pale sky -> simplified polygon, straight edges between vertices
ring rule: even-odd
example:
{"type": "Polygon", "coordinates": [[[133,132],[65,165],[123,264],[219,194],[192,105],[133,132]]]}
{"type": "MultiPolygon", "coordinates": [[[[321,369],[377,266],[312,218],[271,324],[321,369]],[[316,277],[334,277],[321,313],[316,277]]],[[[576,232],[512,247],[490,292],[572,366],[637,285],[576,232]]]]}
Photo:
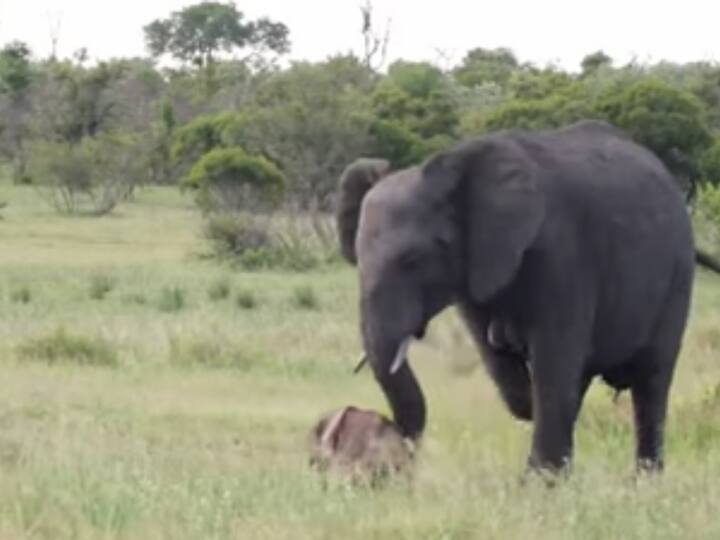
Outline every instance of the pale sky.
{"type": "MultiPolygon", "coordinates": [[[[547,0],[375,0],[376,22],[382,27],[387,17],[391,18],[390,58],[437,61],[442,65],[459,61],[468,49],[479,46],[489,48],[504,46],[513,49],[518,57],[542,65],[553,62],[574,70],[585,54],[601,48],[621,64],[635,57],[641,61],[668,60],[682,62],[697,60],[720,60],[720,1],[712,0],[547,0]]],[[[123,0],[115,2],[100,0],[0,0],[0,45],[14,39],[28,42],[37,57],[46,57],[50,50],[51,29],[59,23],[59,56],[64,57],[82,47],[87,47],[90,58],[145,55],[142,27],[149,22],[198,1],[188,0],[123,0]]],[[[292,45],[291,58],[321,60],[333,53],[360,50],[360,16],[358,7],[362,0],[237,0],[236,5],[250,18],[265,16],[284,22],[290,28],[292,45]]]]}

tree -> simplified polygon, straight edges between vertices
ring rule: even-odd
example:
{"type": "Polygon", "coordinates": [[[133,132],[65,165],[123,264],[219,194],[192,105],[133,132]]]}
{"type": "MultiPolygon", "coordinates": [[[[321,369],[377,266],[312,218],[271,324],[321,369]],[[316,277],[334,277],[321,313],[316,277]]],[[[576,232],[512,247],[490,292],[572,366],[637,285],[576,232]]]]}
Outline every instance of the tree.
{"type": "Polygon", "coordinates": [[[459,67],[454,70],[454,76],[460,84],[469,87],[479,86],[488,83],[494,83],[505,86],[514,72],[520,68],[517,58],[511,50],[504,48],[491,49],[475,48],[468,52],[459,67]]]}
{"type": "Polygon", "coordinates": [[[13,181],[17,183],[28,181],[26,144],[30,133],[29,126],[29,118],[31,110],[31,102],[29,94],[29,88],[32,81],[31,52],[28,46],[21,42],[16,41],[8,44],[0,50],[0,154],[12,162],[13,181]]]}
{"type": "Polygon", "coordinates": [[[118,106],[120,95],[111,91],[115,84],[124,77],[128,68],[127,64],[121,61],[102,62],[92,67],[86,67],[81,64],[65,61],[46,64],[34,92],[34,126],[43,138],[72,144],[76,144],[86,137],[93,137],[107,130],[118,118],[122,111],[118,106]]]}
{"type": "Polygon", "coordinates": [[[378,118],[397,124],[425,139],[441,136],[454,137],[459,123],[458,105],[451,87],[451,82],[440,69],[428,63],[399,61],[390,66],[387,78],[378,85],[372,96],[373,111],[378,118]]]}
{"type": "Polygon", "coordinates": [[[720,139],[716,139],[712,145],[701,155],[699,162],[699,167],[702,179],[716,186],[720,186],[720,139]]]}
{"type": "Polygon", "coordinates": [[[598,116],[589,102],[566,95],[555,95],[544,99],[526,100],[513,100],[498,108],[487,116],[484,123],[484,131],[492,131],[506,129],[515,129],[538,130],[558,128],[577,121],[598,116]]]}
{"type": "Polygon", "coordinates": [[[612,67],[613,59],[601,50],[585,56],[581,62],[582,73],[583,77],[596,72],[603,67],[612,67]]]}
{"type": "Polygon", "coordinates": [[[705,106],[707,112],[708,122],[714,130],[720,130],[720,67],[714,66],[707,66],[698,76],[691,86],[690,91],[702,101],[705,106]]]}
{"type": "Polygon", "coordinates": [[[4,46],[0,52],[0,93],[17,95],[23,91],[29,86],[31,79],[31,69],[30,62],[31,52],[28,46],[24,42],[14,41],[4,46]]]}
{"type": "Polygon", "coordinates": [[[245,21],[243,13],[238,10],[233,2],[226,3],[206,1],[172,13],[169,18],[156,20],[144,27],[146,45],[151,54],[156,57],[167,54],[186,62],[190,62],[200,67],[212,65],[218,53],[249,48],[256,54],[266,50],[281,54],[289,51],[288,29],[284,24],[264,18],[253,21],[245,21]]]}
{"type": "Polygon", "coordinates": [[[338,178],[345,166],[368,149],[368,131],[372,118],[368,96],[373,88],[374,74],[353,56],[339,56],[320,63],[297,62],[286,70],[271,75],[259,89],[257,94],[241,115],[242,121],[228,124],[223,141],[225,146],[241,146],[251,153],[264,155],[279,165],[289,179],[288,195],[296,207],[313,212],[330,209],[338,178]]]}
{"type": "Polygon", "coordinates": [[[377,120],[370,126],[370,149],[369,154],[375,157],[387,159],[393,168],[404,168],[420,162],[432,152],[432,146],[407,128],[392,122],[384,120],[377,120]]]}
{"type": "Polygon", "coordinates": [[[387,56],[387,52],[390,36],[390,20],[386,24],[385,30],[381,35],[376,31],[373,20],[373,14],[374,8],[371,0],[366,0],[364,4],[360,8],[362,19],[362,25],[363,47],[362,62],[368,69],[373,70],[380,69],[385,62],[387,56]]]}
{"type": "Polygon", "coordinates": [[[692,94],[675,88],[666,83],[652,79],[644,79],[629,86],[620,93],[613,92],[599,99],[597,111],[612,123],[626,131],[635,140],[653,150],[672,172],[680,176],[692,176],[700,154],[711,142],[711,137],[705,121],[701,104],[692,94]]]}
{"type": "Polygon", "coordinates": [[[527,68],[514,72],[511,76],[506,85],[510,94],[515,98],[524,100],[529,99],[541,99],[548,98],[563,93],[571,92],[575,82],[569,74],[551,67],[540,69],[532,67],[525,67],[527,68]]]}

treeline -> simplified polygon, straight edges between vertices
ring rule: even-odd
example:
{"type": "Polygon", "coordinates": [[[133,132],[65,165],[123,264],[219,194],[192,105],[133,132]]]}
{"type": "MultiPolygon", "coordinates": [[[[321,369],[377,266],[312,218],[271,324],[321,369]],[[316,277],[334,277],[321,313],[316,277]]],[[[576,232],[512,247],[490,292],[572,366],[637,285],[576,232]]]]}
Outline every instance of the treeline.
{"type": "Polygon", "coordinates": [[[541,129],[555,127],[583,118],[602,118],[628,131],[637,140],[651,147],[686,185],[689,179],[720,183],[720,66],[705,62],[614,65],[613,60],[600,51],[586,56],[578,73],[526,63],[506,49],[473,49],[455,66],[446,70],[430,63],[397,61],[381,72],[368,55],[337,54],[320,63],[296,62],[281,68],[277,60],[290,49],[291,32],[281,23],[265,19],[247,20],[232,3],[203,2],[145,26],[149,57],[116,59],[92,64],[82,50],[71,58],[37,59],[23,42],[9,42],[0,51],[0,155],[10,169],[14,181],[44,187],[59,211],[106,213],[144,184],[175,184],[196,189],[203,209],[264,208],[283,203],[301,210],[328,211],[338,176],[346,164],[362,154],[387,158],[397,166],[413,164],[458,139],[504,128],[541,129]],[[159,68],[157,59],[172,56],[179,67],[159,68]]]}

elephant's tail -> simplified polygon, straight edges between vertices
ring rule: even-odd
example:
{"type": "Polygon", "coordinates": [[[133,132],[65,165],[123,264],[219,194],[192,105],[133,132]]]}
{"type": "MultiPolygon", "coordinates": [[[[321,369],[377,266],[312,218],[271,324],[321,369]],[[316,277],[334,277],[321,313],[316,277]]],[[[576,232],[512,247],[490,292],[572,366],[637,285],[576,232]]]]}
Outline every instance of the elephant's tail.
{"type": "Polygon", "coordinates": [[[720,261],[719,261],[710,255],[696,248],[695,253],[695,259],[696,263],[719,274],[720,274],[720,261]]]}

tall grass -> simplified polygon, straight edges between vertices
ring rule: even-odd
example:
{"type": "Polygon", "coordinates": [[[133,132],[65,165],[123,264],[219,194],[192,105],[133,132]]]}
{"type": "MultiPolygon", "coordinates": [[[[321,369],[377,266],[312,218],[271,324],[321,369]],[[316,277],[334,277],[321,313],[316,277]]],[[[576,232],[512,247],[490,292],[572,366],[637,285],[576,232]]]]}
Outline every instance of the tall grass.
{"type": "Polygon", "coordinates": [[[0,199],[12,201],[2,226],[0,290],[10,292],[26,284],[32,300],[25,305],[3,295],[0,331],[0,538],[82,539],[313,539],[317,538],[378,539],[720,539],[720,482],[716,481],[720,463],[720,279],[700,271],[692,316],[674,386],[667,430],[667,472],[661,479],[634,478],[632,407],[626,394],[614,404],[600,383],[591,388],[577,426],[574,476],[553,489],[520,481],[531,437],[529,426],[514,421],[502,405],[453,309],[431,324],[425,341],[413,344],[410,355],[428,400],[429,418],[413,487],[393,486],[377,491],[332,486],[325,490],[307,468],[308,429],[322,412],[348,403],[387,411],[387,406],[370,373],[350,374],[359,350],[355,269],[344,266],[321,267],[299,275],[285,271],[239,272],[195,257],[203,248],[196,235],[201,223],[174,190],[145,190],[116,217],[97,220],[62,220],[48,211],[29,189],[0,184],[0,199]],[[113,291],[98,303],[87,290],[99,267],[113,277],[113,291]],[[242,291],[228,292],[229,302],[213,301],[207,287],[217,279],[242,283],[242,291]],[[263,301],[252,309],[238,309],[236,295],[245,290],[263,301]],[[169,314],[158,313],[164,290],[169,291],[169,314]]]}

